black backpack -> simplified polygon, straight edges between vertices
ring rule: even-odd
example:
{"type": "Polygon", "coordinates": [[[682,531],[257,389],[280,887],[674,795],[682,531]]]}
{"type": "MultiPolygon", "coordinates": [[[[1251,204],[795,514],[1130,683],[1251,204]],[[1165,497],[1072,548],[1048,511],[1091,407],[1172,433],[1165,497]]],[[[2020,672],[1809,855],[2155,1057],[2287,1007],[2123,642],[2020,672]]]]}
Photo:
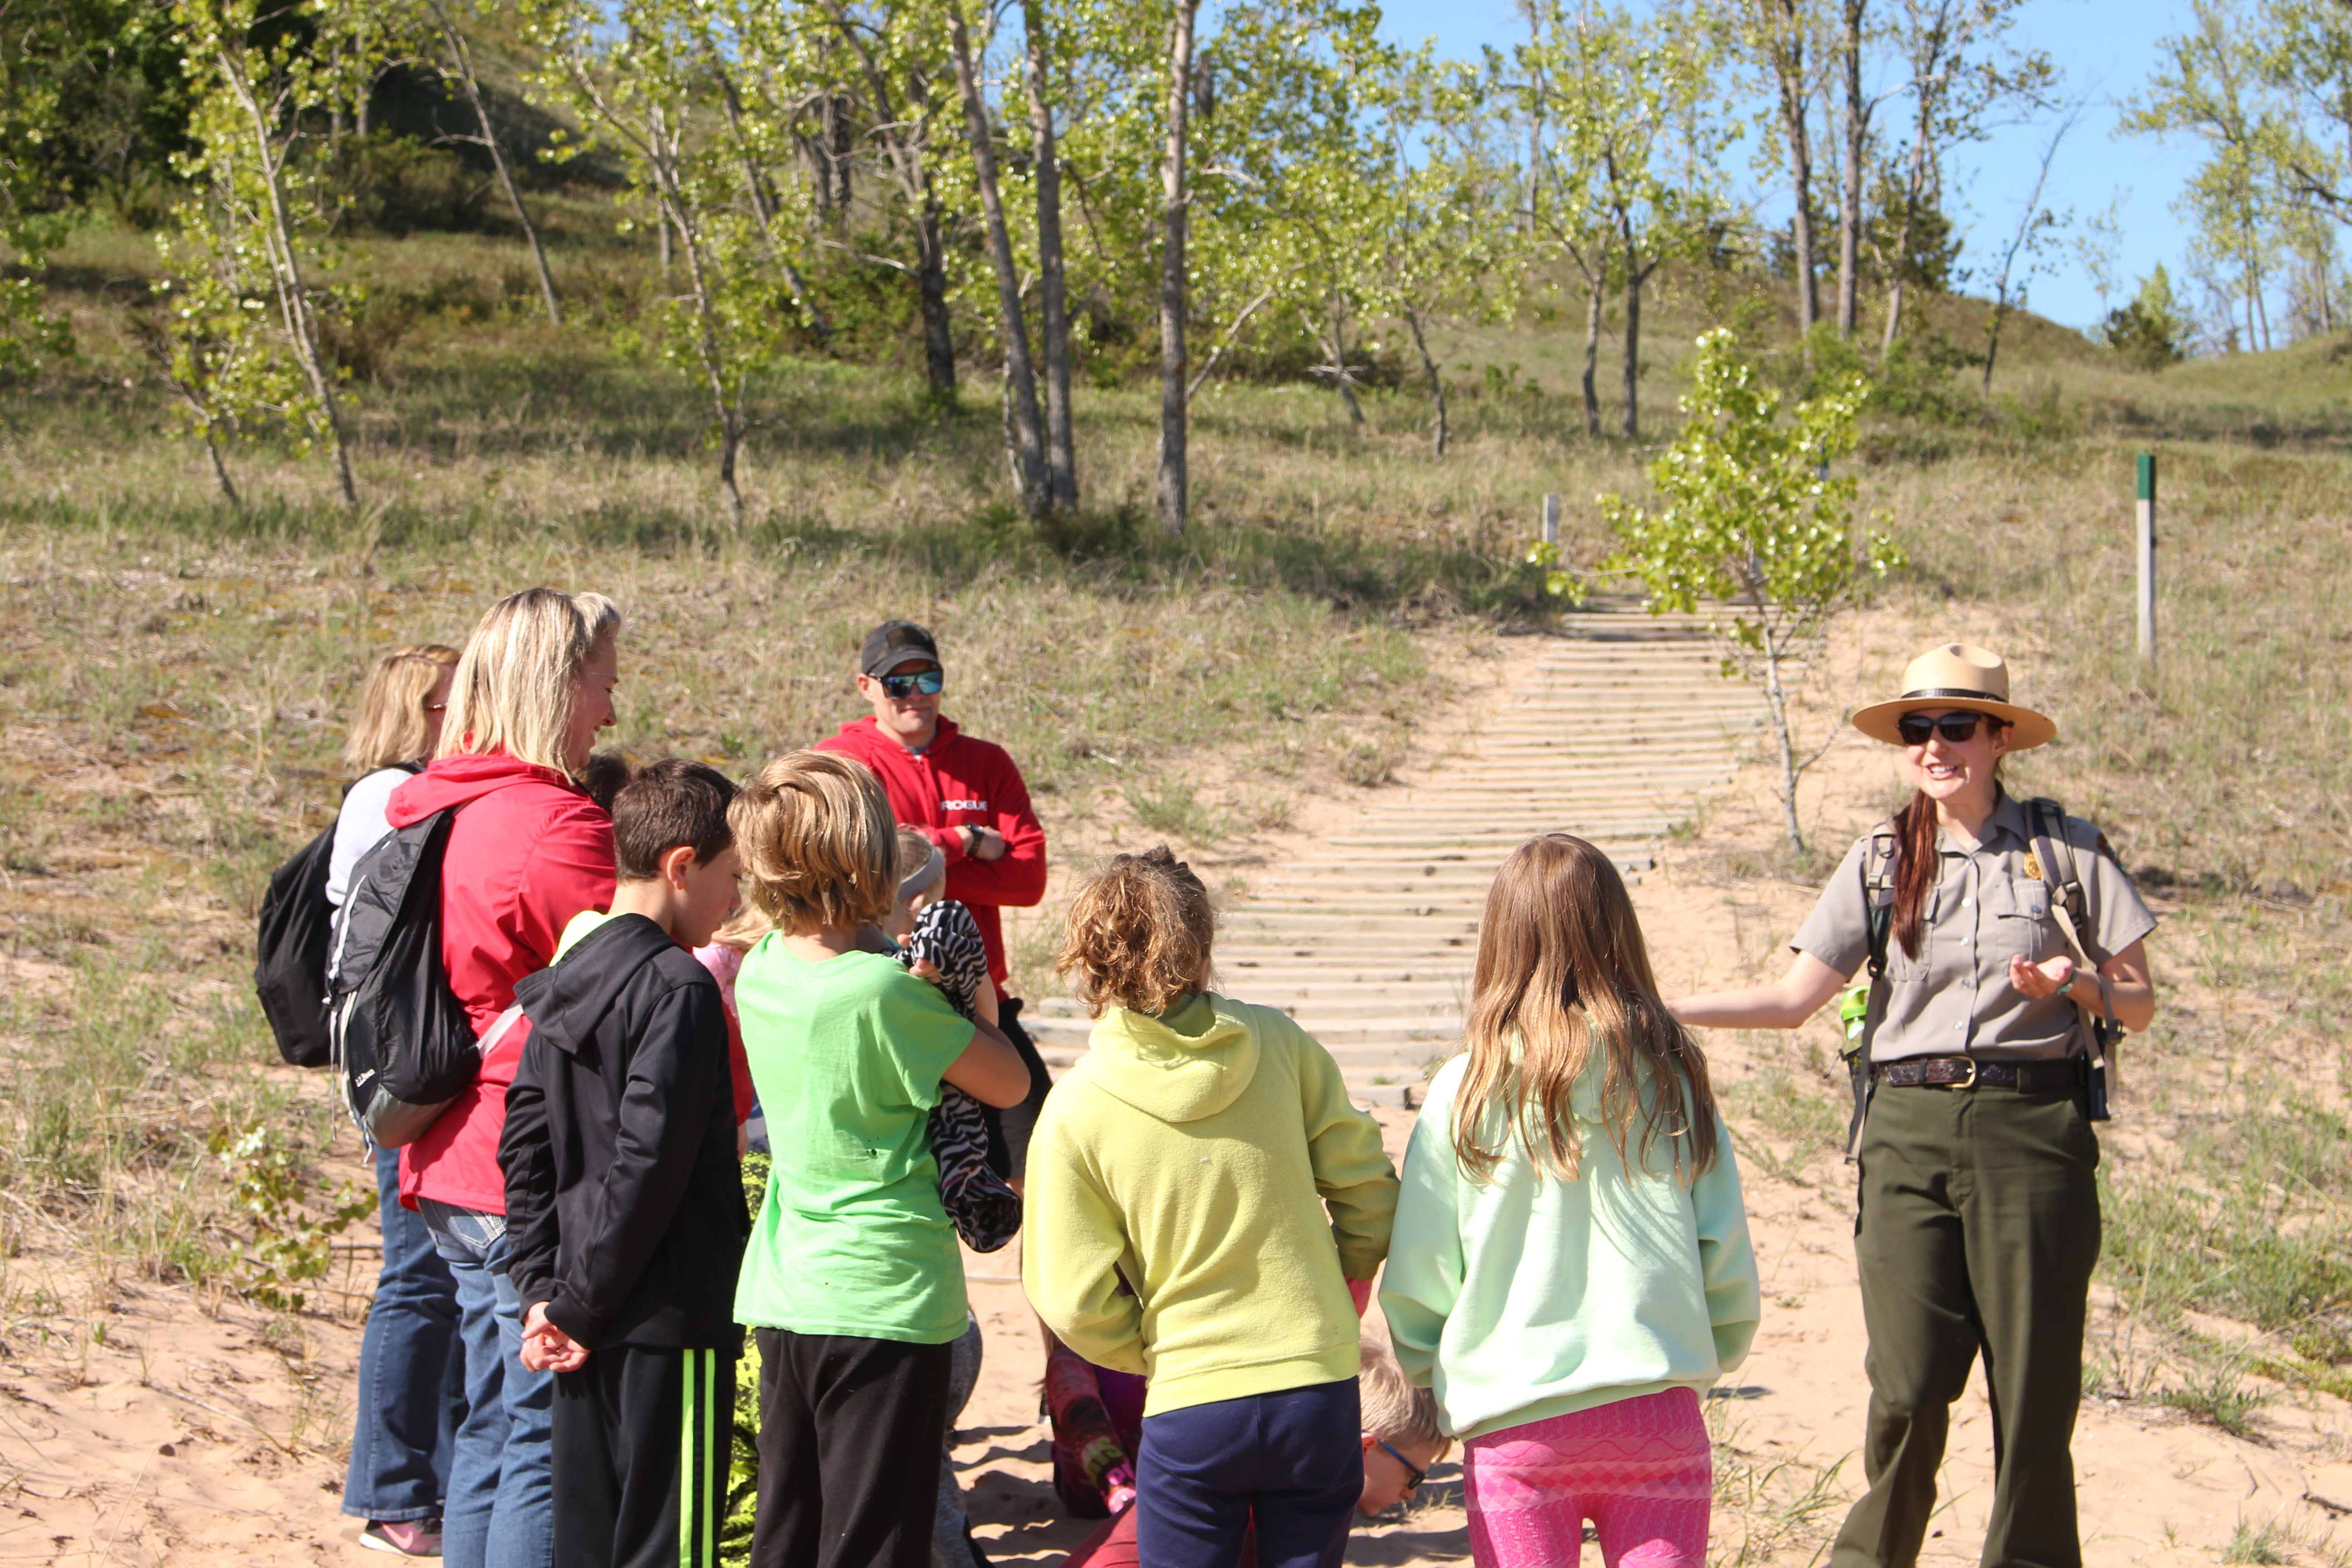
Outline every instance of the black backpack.
{"type": "Polygon", "coordinates": [[[292,1067],[315,1068],[326,1066],[331,1058],[324,973],[337,913],[324,893],[336,829],[331,825],[273,873],[258,915],[255,988],[284,1061],[292,1067]]]}
{"type": "MultiPolygon", "coordinates": [[[[258,914],[254,984],[282,1058],[289,1065],[311,1068],[327,1066],[331,1059],[326,989],[326,969],[338,913],[324,893],[338,826],[331,825],[272,874],[258,914]]],[[[411,775],[422,770],[413,764],[393,764],[411,775]]],[[[345,784],[346,798],[354,785],[345,784]]]]}
{"type": "Polygon", "coordinates": [[[509,1021],[506,1018],[478,1041],[465,1008],[451,990],[442,955],[442,883],[453,809],[436,813],[382,838],[356,865],[338,924],[328,973],[331,1048],[348,1108],[363,1132],[379,1147],[402,1147],[421,1136],[446,1105],[475,1080],[483,1053],[509,1021]]]}

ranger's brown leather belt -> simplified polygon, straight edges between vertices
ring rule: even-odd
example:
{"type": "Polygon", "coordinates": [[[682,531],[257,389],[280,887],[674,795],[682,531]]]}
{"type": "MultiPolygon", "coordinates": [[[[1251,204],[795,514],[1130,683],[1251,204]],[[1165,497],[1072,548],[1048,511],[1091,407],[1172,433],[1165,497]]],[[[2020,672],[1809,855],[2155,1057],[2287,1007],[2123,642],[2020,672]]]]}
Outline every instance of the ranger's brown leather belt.
{"type": "Polygon", "coordinates": [[[2081,1087],[2085,1081],[2085,1060],[2081,1056],[2056,1061],[1992,1061],[1966,1057],[1932,1057],[1903,1059],[1875,1066],[1873,1071],[1878,1083],[1895,1087],[1999,1087],[2027,1092],[2081,1087]]]}

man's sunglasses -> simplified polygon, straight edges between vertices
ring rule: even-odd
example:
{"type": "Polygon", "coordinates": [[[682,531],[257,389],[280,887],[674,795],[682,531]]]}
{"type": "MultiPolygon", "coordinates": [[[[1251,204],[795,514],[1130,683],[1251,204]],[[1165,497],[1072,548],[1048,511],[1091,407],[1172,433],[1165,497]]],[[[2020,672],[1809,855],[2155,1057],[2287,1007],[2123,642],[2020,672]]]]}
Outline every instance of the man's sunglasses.
{"type": "Polygon", "coordinates": [[[887,674],[876,677],[890,699],[903,700],[918,692],[927,695],[937,695],[943,689],[943,669],[934,668],[908,674],[887,674]]]}
{"type": "Polygon", "coordinates": [[[1906,746],[1926,745],[1932,735],[1939,735],[1948,743],[1964,744],[1976,735],[1980,721],[1993,731],[2005,727],[2005,721],[1990,715],[1973,712],[1956,712],[1933,719],[1917,715],[1905,715],[1898,720],[1897,728],[1900,738],[1906,746]]]}
{"type": "Polygon", "coordinates": [[[1404,1490],[1409,1494],[1416,1490],[1426,1479],[1426,1471],[1416,1467],[1386,1440],[1375,1437],[1377,1444],[1402,1467],[1409,1478],[1404,1490]]]}

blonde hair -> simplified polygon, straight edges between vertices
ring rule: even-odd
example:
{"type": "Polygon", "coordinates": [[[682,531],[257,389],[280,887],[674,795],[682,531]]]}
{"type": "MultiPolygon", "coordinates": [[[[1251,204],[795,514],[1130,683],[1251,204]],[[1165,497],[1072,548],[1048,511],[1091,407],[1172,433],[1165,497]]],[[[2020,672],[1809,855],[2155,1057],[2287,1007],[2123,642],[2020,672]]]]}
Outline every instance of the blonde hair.
{"type": "Polygon", "coordinates": [[[442,756],[503,752],[520,762],[571,773],[562,749],[578,696],[578,678],[590,660],[616,639],[624,620],[616,605],[602,595],[529,588],[490,605],[472,632],[457,664],[444,725],[442,756]]]}
{"type": "Polygon", "coordinates": [[[1451,1441],[1443,1430],[1433,1389],[1412,1385],[1388,1348],[1367,1337],[1360,1344],[1360,1429],[1392,1444],[1428,1444],[1433,1447],[1432,1464],[1450,1451],[1451,1441]]]}
{"type": "Polygon", "coordinates": [[[1078,995],[1096,1017],[1110,1005],[1157,1015],[1200,985],[1212,950],[1215,916],[1205,887],[1188,866],[1162,844],[1142,854],[1120,854],[1101,864],[1079,890],[1069,908],[1065,944],[1055,972],[1066,978],[1076,971],[1078,995]]]}
{"type": "Polygon", "coordinates": [[[1465,1034],[1471,1060],[1454,1107],[1453,1135],[1458,1162],[1474,1181],[1487,1181],[1516,1137],[1539,1168],[1578,1180],[1582,1152],[1572,1098],[1578,1082],[1597,1058],[1603,1067],[1597,1115],[1620,1159],[1627,1163],[1628,1131],[1637,1113],[1643,1121],[1638,1155],[1643,1165],[1661,1133],[1672,1142],[1675,1170],[1682,1170],[1686,1140],[1693,1176],[1712,1165],[1717,1153],[1716,1107],[1704,1055],[1662,1002],[1630,898],[1612,860],[1591,843],[1562,832],[1530,838],[1499,868],[1486,902],[1465,1034]],[[1644,1079],[1654,1085],[1644,1106],[1644,1079]]]}
{"type": "Polygon", "coordinates": [[[459,661],[459,650],[444,644],[399,646],[378,656],[372,665],[362,691],[358,716],[346,738],[341,757],[354,773],[364,773],[404,763],[424,761],[430,726],[424,705],[444,671],[459,661]]]}
{"type": "Polygon", "coordinates": [[[819,927],[848,927],[887,919],[896,902],[897,828],[883,786],[862,763],[837,753],[803,750],[770,762],[737,796],[729,812],[739,854],[749,880],[748,898],[770,928],[790,933],[819,927]]]}

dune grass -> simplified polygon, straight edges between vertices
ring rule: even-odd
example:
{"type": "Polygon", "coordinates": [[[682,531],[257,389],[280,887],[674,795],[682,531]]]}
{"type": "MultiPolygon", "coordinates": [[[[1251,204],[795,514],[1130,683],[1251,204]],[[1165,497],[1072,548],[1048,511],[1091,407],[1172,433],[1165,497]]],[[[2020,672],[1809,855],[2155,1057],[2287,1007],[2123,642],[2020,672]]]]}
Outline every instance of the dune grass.
{"type": "MultiPolygon", "coordinates": [[[[314,1153],[332,1129],[317,1080],[275,1068],[244,981],[252,908],[268,868],[329,818],[339,777],[331,760],[363,660],[390,641],[458,638],[495,595],[536,581],[612,593],[629,613],[617,744],[639,755],[696,754],[740,773],[856,715],[845,661],[864,626],[898,613],[931,621],[948,647],[950,712],[1022,760],[1062,862],[1163,832],[1199,846],[1283,826],[1300,793],[1376,786],[1439,698],[1417,632],[1538,626],[1557,614],[1519,557],[1546,491],[1563,496],[1567,559],[1591,569],[1608,553],[1593,497],[1642,489],[1650,448],[1582,435],[1579,333],[1545,321],[1445,332],[1455,445],[1442,461],[1428,450],[1426,399],[1407,386],[1370,392],[1360,434],[1325,388],[1213,383],[1195,405],[1194,526],[1171,539],[1150,516],[1157,393],[1139,384],[1082,387],[1078,413],[1085,513],[1038,526],[1012,509],[988,368],[971,365],[960,406],[940,406],[899,370],[794,359],[757,385],[743,528],[723,522],[698,397],[651,346],[616,333],[658,289],[643,255],[587,229],[561,237],[555,265],[578,321],[549,331],[515,246],[467,236],[353,243],[373,301],[350,331],[361,514],[343,513],[320,462],[264,439],[230,453],[246,507],[226,508],[138,362],[118,313],[153,263],[139,237],[86,230],[52,275],[88,357],[0,407],[0,913],[13,985],[0,1025],[0,1220],[15,1246],[99,1240],[121,1267],[165,1279],[221,1280],[251,1229],[206,1139],[268,1121],[314,1153]]],[[[2012,773],[2101,823],[2169,917],[2154,947],[2168,1008],[2140,1041],[2133,1133],[2110,1140],[2110,1281],[2175,1361],[2194,1360],[2188,1313],[2243,1317],[2313,1377],[2334,1375],[2351,1196],[2322,1155],[2346,1101],[2352,706],[2336,585],[2352,570],[2352,367],[2345,340],[2138,374],[2047,322],[2019,320],[1990,404],[1961,368],[1907,416],[1874,415],[1861,459],[1864,506],[1889,518],[1912,558],[1885,603],[1923,636],[1988,619],[2065,739],[2012,773]],[[2132,656],[2131,453],[2162,456],[2161,659],[2148,670],[2132,656]],[[2241,1068],[2288,1063],[2284,1084],[2241,1068]]],[[[1645,443],[1668,438],[1683,353],[1710,321],[1742,320],[1791,388],[1819,374],[1754,280],[1680,278],[1655,302],[1642,395],[1645,443]]],[[[1826,1157],[1843,1131],[1834,1074],[1791,1058],[1734,1107],[1796,1163],[1826,1157]]],[[[1054,942],[1046,917],[1011,930],[1020,985],[1041,994],[1054,942]]],[[[1946,300],[1925,319],[1965,347],[1982,307],[1946,300]]]]}

